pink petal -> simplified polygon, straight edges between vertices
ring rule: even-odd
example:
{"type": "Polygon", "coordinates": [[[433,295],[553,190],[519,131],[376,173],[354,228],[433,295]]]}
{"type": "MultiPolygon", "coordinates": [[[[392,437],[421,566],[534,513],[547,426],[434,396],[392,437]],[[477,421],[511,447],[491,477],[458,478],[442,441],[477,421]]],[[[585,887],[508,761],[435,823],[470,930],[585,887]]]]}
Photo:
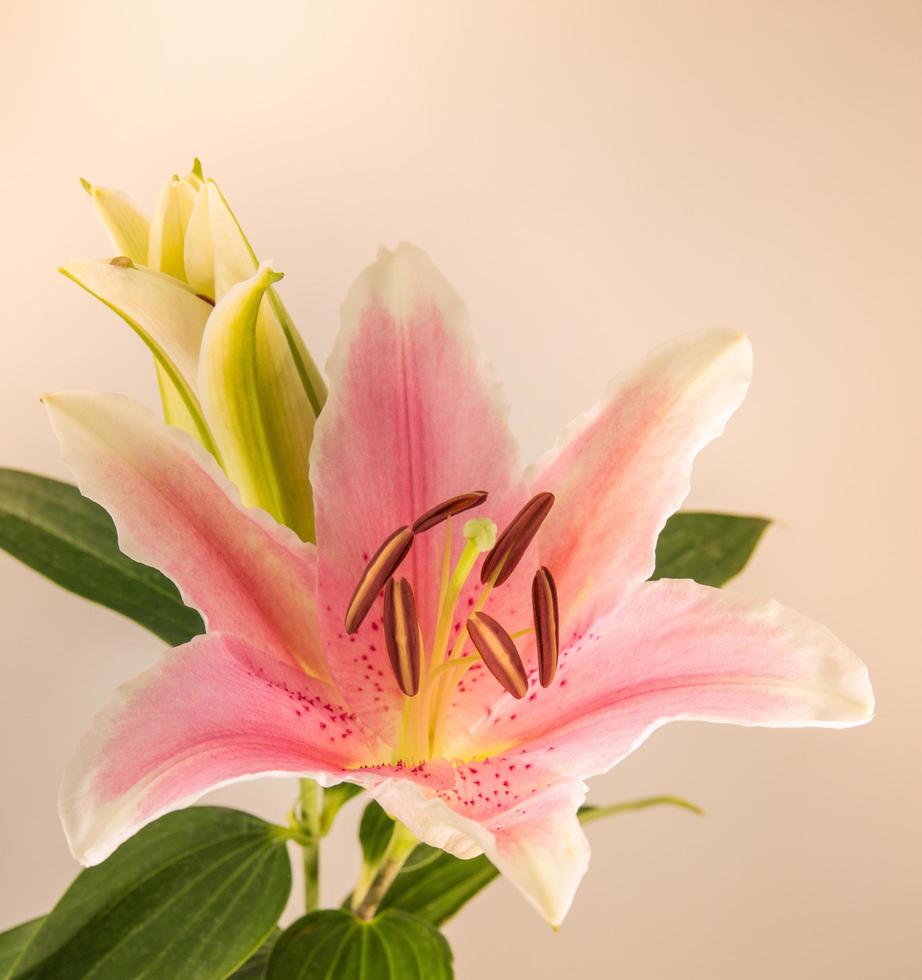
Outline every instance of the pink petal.
{"type": "MultiPolygon", "coordinates": [[[[374,608],[360,631],[352,639],[344,637],[343,620],[349,600],[368,559],[391,532],[448,498],[467,491],[486,490],[491,496],[485,505],[455,520],[454,557],[460,552],[462,523],[482,513],[501,523],[525,501],[517,476],[516,449],[506,427],[506,409],[497,387],[476,355],[462,301],[421,250],[402,244],[394,252],[382,250],[376,262],[359,277],[344,303],[342,330],[329,363],[330,395],[317,424],[310,463],[315,497],[322,617],[326,637],[339,650],[331,654],[330,668],[353,709],[384,734],[391,732],[401,696],[389,668],[380,630],[380,604],[374,608]]],[[[413,587],[426,643],[431,641],[439,590],[440,557],[446,529],[442,526],[420,535],[401,571],[413,587]]]]}
{"type": "Polygon", "coordinates": [[[258,775],[308,775],[327,784],[355,776],[349,769],[373,758],[374,745],[351,716],[327,699],[327,688],[308,679],[301,671],[269,659],[243,639],[226,634],[208,634],[165,654],[155,667],[121,688],[115,701],[98,716],[80,744],[61,785],[60,804],[63,824],[75,858],[86,864],[97,864],[133,833],[162,814],[183,807],[217,786],[258,775]]]}
{"type": "MultiPolygon", "coordinates": [[[[405,823],[416,836],[461,858],[469,858],[483,852],[500,871],[553,926],[559,926],[569,909],[579,883],[588,867],[589,847],[576,814],[586,795],[586,786],[580,782],[558,780],[529,797],[526,802],[511,806],[504,802],[483,804],[476,802],[470,811],[453,793],[431,794],[421,785],[394,781],[384,782],[374,793],[387,811],[405,823]]],[[[471,766],[484,783],[496,784],[489,792],[503,792],[489,766],[471,766]]],[[[503,775],[510,776],[506,765],[503,775]]]]}
{"type": "Polygon", "coordinates": [[[177,584],[186,602],[201,611],[210,629],[237,633],[278,660],[300,667],[322,679],[328,678],[317,627],[314,600],[316,576],[315,550],[260,511],[240,508],[237,494],[209,455],[178,430],[165,426],[148,410],[124,396],[87,393],[64,393],[44,398],[67,462],[84,494],[106,507],[117,525],[121,550],[138,561],[157,567],[177,584]]]}
{"type": "Polygon", "coordinates": [[[507,698],[468,735],[456,730],[455,751],[468,756],[494,752],[497,745],[507,753],[518,751],[523,762],[579,779],[606,771],[640,745],[650,733],[668,721],[683,719],[775,727],[847,727],[867,722],[873,714],[873,697],[865,665],[825,627],[773,601],[759,601],[682,580],[665,580],[641,585],[613,616],[563,651],[556,680],[545,690],[532,675],[530,692],[521,703],[507,698]]]}
{"type": "Polygon", "coordinates": [[[554,491],[558,501],[541,531],[541,560],[554,574],[560,594],[562,642],[591,623],[601,611],[613,608],[631,585],[646,580],[654,569],[656,537],[687,495],[693,459],[706,444],[719,435],[745,395],[751,374],[751,350],[748,340],[739,333],[713,329],[688,335],[655,351],[611,396],[575,423],[564,444],[541,461],[531,481],[536,489],[554,491]]]}
{"type": "Polygon", "coordinates": [[[758,602],[686,581],[663,581],[641,585],[611,618],[564,650],[556,680],[545,690],[532,671],[530,692],[522,702],[503,694],[470,731],[453,716],[447,755],[477,760],[456,765],[455,787],[438,790],[385,782],[374,791],[383,804],[425,841],[467,858],[482,850],[553,924],[561,922],[586,867],[589,852],[575,814],[586,793],[582,779],[608,770],[666,721],[682,719],[780,727],[799,726],[846,727],[868,721],[874,707],[865,666],[825,628],[773,602],[758,602]]]}
{"type": "MultiPolygon", "coordinates": [[[[687,494],[693,457],[704,444],[719,434],[746,392],[751,366],[750,346],[742,335],[713,330],[681,338],[654,353],[616,392],[574,424],[562,446],[550,453],[528,473],[532,491],[550,490],[556,494],[555,504],[539,535],[540,558],[534,557],[491,601],[489,611],[516,630],[531,625],[530,577],[538,563],[548,567],[556,580],[560,598],[561,642],[565,644],[618,604],[631,586],[648,578],[653,569],[658,532],[687,494]]],[[[476,667],[468,672],[453,699],[449,730],[463,734],[503,695],[487,672],[476,667]]],[[[533,637],[519,641],[520,652],[528,665],[536,663],[533,637]]]]}

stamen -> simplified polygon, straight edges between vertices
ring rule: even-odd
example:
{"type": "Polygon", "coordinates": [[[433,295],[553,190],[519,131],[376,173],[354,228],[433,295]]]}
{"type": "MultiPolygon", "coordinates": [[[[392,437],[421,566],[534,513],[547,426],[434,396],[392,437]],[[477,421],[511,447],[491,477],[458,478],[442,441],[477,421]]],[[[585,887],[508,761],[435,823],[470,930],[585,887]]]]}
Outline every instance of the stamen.
{"type": "Polygon", "coordinates": [[[345,629],[348,634],[355,633],[368,613],[380,591],[410,550],[414,536],[409,527],[405,526],[400,528],[388,537],[369,562],[354,592],[345,617],[345,629]]]}
{"type": "Polygon", "coordinates": [[[390,579],[385,587],[384,604],[384,632],[387,650],[394,675],[402,692],[409,697],[415,696],[419,690],[420,678],[420,634],[415,602],[411,586],[404,577],[397,581],[390,579]]]}
{"type": "Polygon", "coordinates": [[[484,613],[480,612],[471,614],[467,621],[468,634],[486,666],[495,678],[513,697],[520,699],[524,697],[528,689],[527,675],[514,643],[505,630],[496,620],[484,613]]]}
{"type": "Polygon", "coordinates": [[[538,530],[552,508],[555,498],[551,492],[543,492],[534,496],[519,512],[505,529],[484,561],[481,570],[481,582],[486,583],[495,575],[495,586],[502,585],[510,576],[517,566],[538,530]]]}
{"type": "Polygon", "coordinates": [[[553,578],[547,568],[541,567],[535,574],[532,585],[532,598],[538,658],[540,684],[546,688],[552,683],[557,670],[559,650],[559,618],[557,589],[553,578]]]}
{"type": "Polygon", "coordinates": [[[413,523],[412,529],[415,534],[419,534],[436,526],[451,516],[464,512],[485,502],[488,496],[486,491],[475,491],[453,497],[432,508],[426,512],[413,523]]]}

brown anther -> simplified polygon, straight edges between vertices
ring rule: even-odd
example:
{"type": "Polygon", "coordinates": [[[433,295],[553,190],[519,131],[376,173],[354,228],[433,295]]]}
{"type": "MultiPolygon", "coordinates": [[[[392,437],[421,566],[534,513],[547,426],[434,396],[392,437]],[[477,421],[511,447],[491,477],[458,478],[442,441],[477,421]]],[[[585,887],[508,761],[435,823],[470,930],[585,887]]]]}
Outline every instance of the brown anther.
{"type": "Polygon", "coordinates": [[[412,544],[414,535],[408,526],[404,526],[392,533],[379,548],[366,567],[357,585],[349,604],[345,617],[345,629],[348,634],[356,633],[382,588],[406,556],[412,544]]]}
{"type": "Polygon", "coordinates": [[[488,494],[484,491],[474,491],[450,498],[427,511],[412,524],[413,533],[418,534],[428,530],[450,517],[476,507],[486,501],[488,494]]]}
{"type": "Polygon", "coordinates": [[[109,264],[113,266],[124,268],[132,268],[134,264],[129,256],[117,256],[110,259],[109,264]]]}
{"type": "Polygon", "coordinates": [[[532,599],[540,681],[543,687],[548,687],[553,680],[557,670],[559,650],[559,616],[557,590],[553,577],[546,567],[541,567],[535,574],[532,584],[532,599]]]}
{"type": "Polygon", "coordinates": [[[484,584],[496,574],[495,586],[502,585],[510,576],[517,566],[538,530],[552,508],[555,498],[551,492],[541,492],[533,497],[519,512],[501,534],[492,550],[487,554],[481,569],[481,580],[484,584]]]}
{"type": "Polygon", "coordinates": [[[420,634],[415,601],[411,586],[404,577],[398,580],[390,579],[385,587],[384,604],[384,632],[387,650],[393,672],[401,691],[410,698],[418,693],[420,680],[420,634]]]}
{"type": "Polygon", "coordinates": [[[495,619],[481,612],[471,614],[467,621],[467,629],[469,636],[487,668],[504,689],[517,699],[523,698],[528,690],[527,675],[520,656],[512,639],[506,631],[495,619]]]}

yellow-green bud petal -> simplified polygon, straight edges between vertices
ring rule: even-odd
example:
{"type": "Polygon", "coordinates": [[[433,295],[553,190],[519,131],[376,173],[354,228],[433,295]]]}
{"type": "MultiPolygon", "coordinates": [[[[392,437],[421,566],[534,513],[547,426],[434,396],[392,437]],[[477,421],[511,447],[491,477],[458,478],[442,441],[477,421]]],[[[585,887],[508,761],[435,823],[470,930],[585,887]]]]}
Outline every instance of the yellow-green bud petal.
{"type": "Polygon", "coordinates": [[[314,416],[290,354],[286,337],[273,313],[266,291],[281,277],[266,262],[251,277],[230,289],[216,306],[206,326],[200,355],[199,392],[227,473],[240,490],[244,504],[263,508],[306,540],[312,540],[314,532],[312,498],[308,467],[308,453],[313,431],[314,416]]]}
{"type": "Polygon", "coordinates": [[[107,230],[115,252],[119,255],[125,255],[138,264],[146,264],[148,255],[149,222],[147,218],[126,194],[114,189],[95,186],[81,178],[81,183],[93,201],[95,211],[107,230]]]}
{"type": "Polygon", "coordinates": [[[173,177],[162,190],[154,216],[151,222],[147,264],[153,269],[185,281],[184,246],[186,231],[198,193],[190,182],[173,177]]]}
{"type": "MultiPolygon", "coordinates": [[[[211,179],[204,181],[186,231],[185,252],[185,276],[196,291],[219,301],[230,288],[253,275],[258,265],[256,256],[226,200],[215,182],[211,179]]],[[[315,416],[319,414],[326,397],[326,386],[299,333],[275,290],[270,290],[268,298],[272,313],[286,337],[294,364],[315,416]]]]}
{"type": "Polygon", "coordinates": [[[197,195],[186,231],[184,243],[184,268],[186,280],[197,293],[210,298],[215,298],[214,257],[214,250],[211,231],[210,208],[208,185],[204,184],[197,195]]]}
{"type": "Polygon", "coordinates": [[[154,355],[163,394],[167,421],[189,432],[214,453],[215,447],[196,395],[200,344],[212,306],[198,297],[186,286],[170,277],[133,264],[126,258],[120,257],[111,261],[78,260],[65,264],[60,271],[115,312],[138,334],[154,355]]]}

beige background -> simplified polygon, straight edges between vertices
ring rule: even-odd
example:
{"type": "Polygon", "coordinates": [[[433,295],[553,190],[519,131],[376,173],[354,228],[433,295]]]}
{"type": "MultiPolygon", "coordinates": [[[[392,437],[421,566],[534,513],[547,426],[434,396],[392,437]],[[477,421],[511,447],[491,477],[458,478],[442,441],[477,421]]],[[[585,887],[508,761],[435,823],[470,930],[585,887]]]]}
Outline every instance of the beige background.
{"type": "MultiPolygon", "coordinates": [[[[515,426],[530,457],[622,367],[668,336],[711,323],[740,327],[754,340],[758,370],[749,401],[697,468],[692,504],[776,516],[756,561],[733,588],[776,597],[828,623],[869,662],[879,699],[878,720],[855,732],[774,732],[687,725],[669,727],[591,790],[596,802],[660,791],[683,793],[708,809],[704,819],[664,810],[591,827],[594,859],[570,918],[554,936],[505,884],[495,885],[449,927],[461,977],[904,978],[919,970],[922,794],[920,787],[919,372],[922,361],[922,137],[922,7],[917,0],[555,3],[5,3],[0,44],[2,353],[0,461],[64,476],[37,400],[41,390],[83,386],[156,398],[147,354],[125,327],[53,271],[62,260],[109,250],[76,177],[124,187],[150,208],[162,180],[200,154],[228,195],[258,250],[285,270],[284,297],[321,362],[329,351],[344,290],[380,244],[407,238],[425,246],[466,297],[483,343],[507,384],[515,426]]],[[[75,740],[114,686],[155,660],[159,643],[130,623],[57,590],[0,555],[3,674],[0,926],[46,911],[75,872],[56,821],[56,783],[75,740]]],[[[290,781],[265,781],[224,791],[216,798],[278,819],[293,797],[290,781]]],[[[328,848],[325,896],[338,901],[355,871],[351,813],[328,848]]]]}

